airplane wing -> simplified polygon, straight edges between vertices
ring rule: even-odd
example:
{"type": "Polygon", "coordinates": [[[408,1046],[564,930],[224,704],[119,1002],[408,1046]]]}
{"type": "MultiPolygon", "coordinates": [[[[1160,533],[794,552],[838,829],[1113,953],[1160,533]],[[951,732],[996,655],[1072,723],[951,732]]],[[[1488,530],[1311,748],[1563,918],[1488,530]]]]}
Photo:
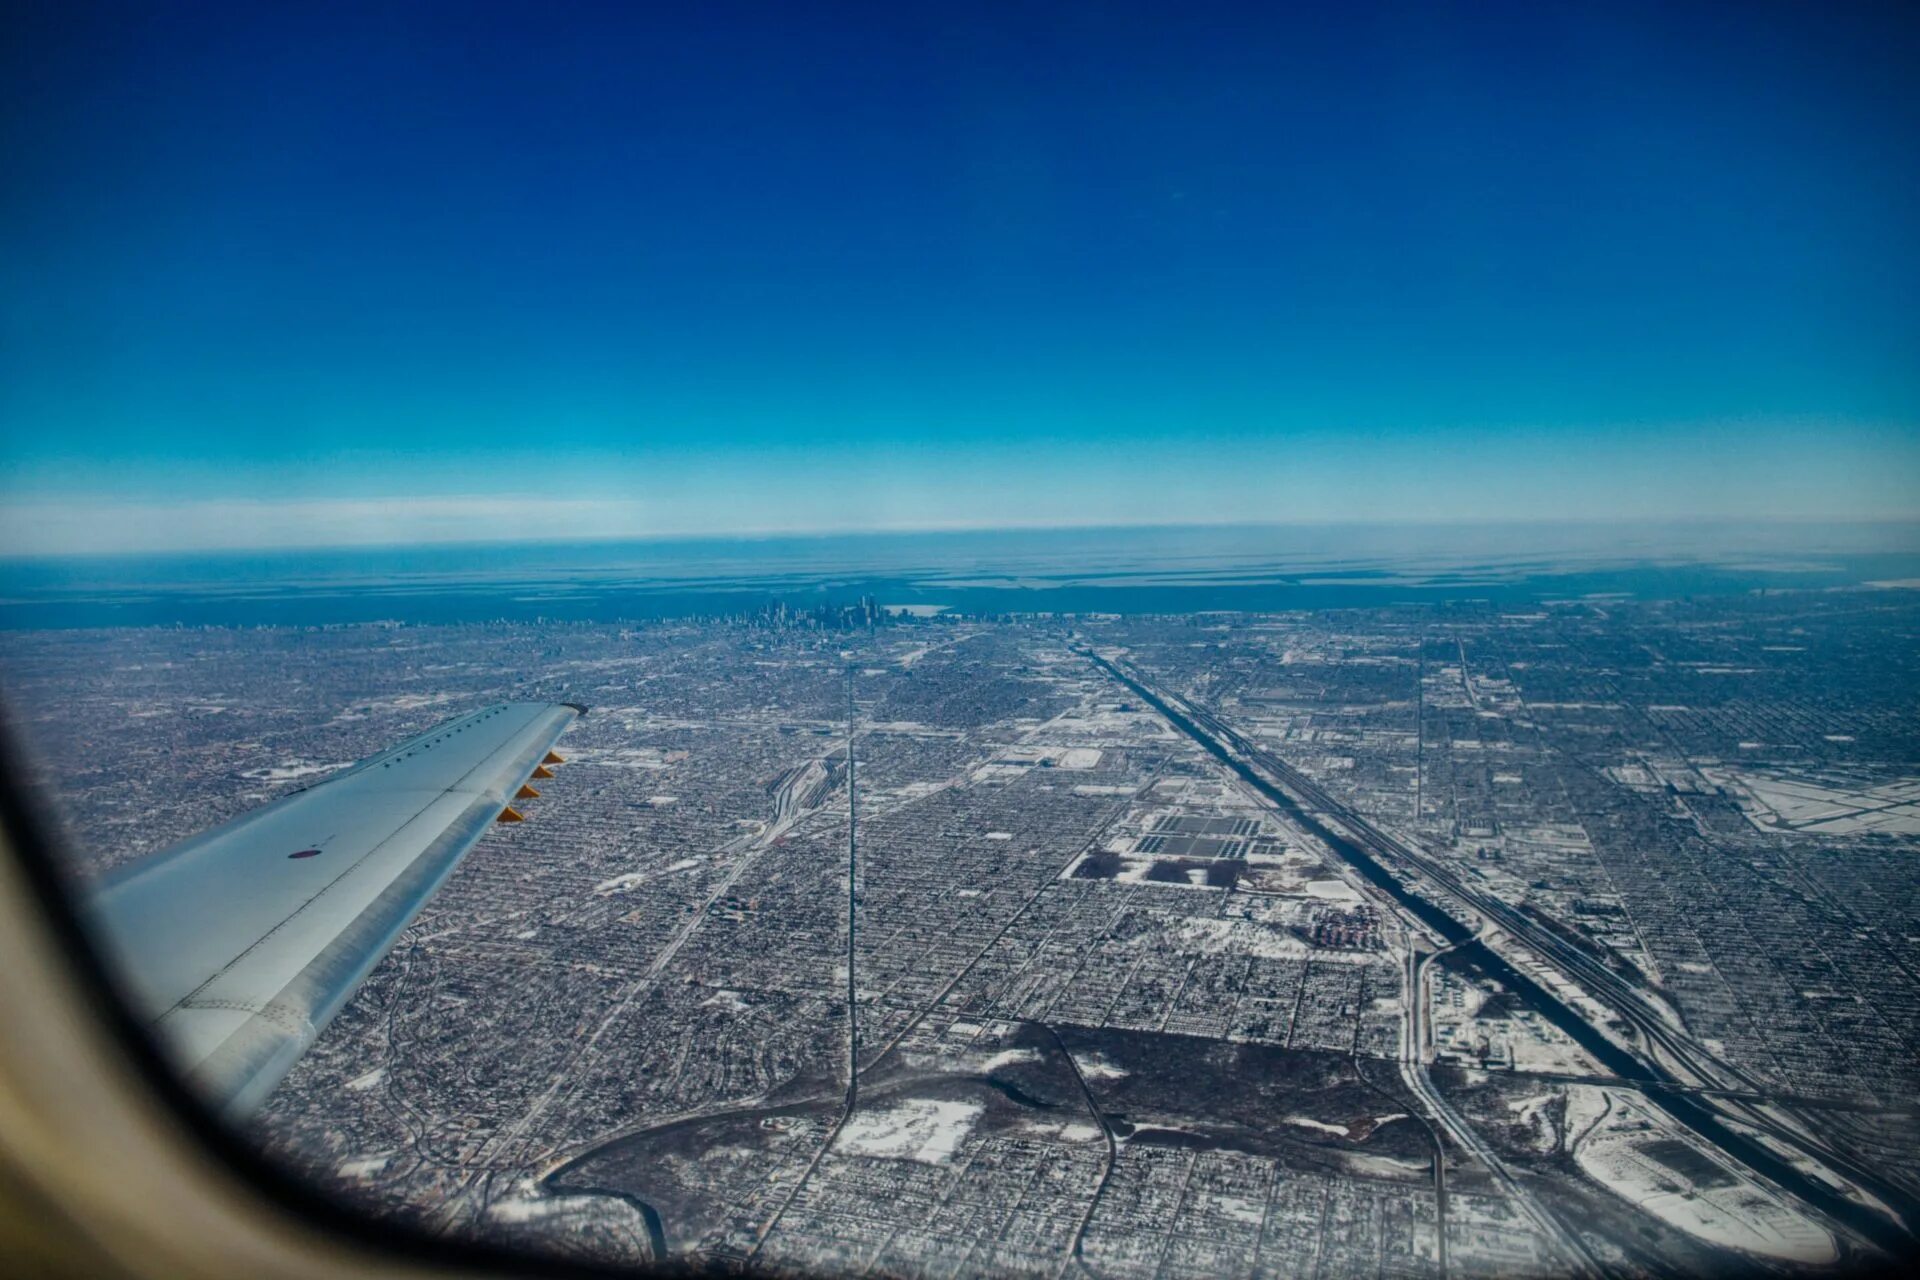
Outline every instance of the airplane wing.
{"type": "Polygon", "coordinates": [[[460,861],[495,821],[519,819],[509,804],[548,759],[555,740],[585,709],[571,704],[508,703],[469,714],[124,869],[103,882],[83,908],[142,1017],[149,1020],[191,1084],[219,1109],[236,1118],[256,1109],[380,960],[460,861]]]}

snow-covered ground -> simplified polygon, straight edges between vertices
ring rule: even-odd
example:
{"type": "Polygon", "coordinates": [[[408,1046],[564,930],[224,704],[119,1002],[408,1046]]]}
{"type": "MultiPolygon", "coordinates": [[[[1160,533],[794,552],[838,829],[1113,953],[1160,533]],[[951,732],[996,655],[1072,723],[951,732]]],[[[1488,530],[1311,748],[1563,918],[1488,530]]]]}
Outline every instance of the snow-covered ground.
{"type": "Polygon", "coordinates": [[[1311,896],[1331,901],[1354,903],[1362,901],[1361,894],[1345,881],[1336,879],[1321,879],[1308,882],[1305,889],[1311,896]]]}
{"type": "Polygon", "coordinates": [[[1284,1118],[1285,1123],[1343,1138],[1348,1136],[1347,1126],[1328,1123],[1300,1115],[1289,1115],[1284,1118]]]}
{"type": "Polygon", "coordinates": [[[1041,1060],[1037,1050],[1030,1048],[1006,1049],[995,1054],[979,1065],[978,1070],[983,1074],[1008,1066],[1041,1060]]]}
{"type": "Polygon", "coordinates": [[[1082,1076],[1088,1080],[1108,1080],[1125,1078],[1130,1072],[1115,1065],[1096,1053],[1088,1051],[1072,1054],[1074,1062],[1082,1076]]]}
{"type": "Polygon", "coordinates": [[[1856,787],[1840,776],[1804,777],[1754,770],[1702,769],[1703,776],[1735,793],[1745,814],[1756,827],[1770,831],[1785,829],[1819,834],[1838,835],[1872,832],[1906,835],[1920,834],[1920,778],[1906,777],[1883,781],[1864,781],[1856,787]]]}
{"type": "Polygon", "coordinates": [[[663,868],[637,871],[617,875],[597,884],[594,889],[594,893],[605,895],[624,891],[656,877],[674,874],[690,869],[700,864],[702,858],[694,857],[679,860],[663,868]]]}
{"type": "Polygon", "coordinates": [[[878,1109],[857,1111],[841,1129],[835,1148],[843,1154],[917,1161],[932,1164],[945,1163],[958,1149],[984,1110],[980,1104],[963,1101],[918,1098],[903,1100],[878,1109]]]}
{"type": "Polygon", "coordinates": [[[685,760],[685,751],[666,751],[656,747],[625,747],[603,748],[576,746],[569,747],[568,756],[570,762],[577,764],[591,764],[602,767],[654,771],[664,770],[685,760]]]}
{"type": "Polygon", "coordinates": [[[346,1083],[345,1088],[357,1092],[370,1090],[380,1085],[384,1080],[386,1073],[385,1068],[376,1068],[361,1075],[346,1083]]]}
{"type": "Polygon", "coordinates": [[[1590,1099],[1569,1107],[1569,1131],[1578,1135],[1573,1154],[1580,1168],[1611,1191],[1677,1229],[1714,1244],[1772,1258],[1812,1265],[1828,1264],[1839,1257],[1833,1236],[1763,1185],[1749,1180],[1704,1148],[1686,1143],[1693,1152],[1719,1167],[1724,1177],[1711,1180],[1720,1185],[1704,1186],[1650,1155],[1648,1148],[1657,1141],[1686,1142],[1681,1135],[1625,1091],[1581,1089],[1575,1092],[1604,1094],[1609,1107],[1596,1124],[1590,1099]],[[1582,1135],[1581,1125],[1592,1124],[1582,1135]]]}
{"type": "Polygon", "coordinates": [[[1206,917],[1190,917],[1173,924],[1170,933],[1182,948],[1208,954],[1243,954],[1266,958],[1300,958],[1312,954],[1328,962],[1343,963],[1355,958],[1365,961],[1359,953],[1316,951],[1305,941],[1281,928],[1260,921],[1206,917]]]}
{"type": "Polygon", "coordinates": [[[281,765],[244,771],[240,776],[252,780],[262,780],[276,782],[288,781],[325,774],[344,767],[344,762],[326,763],[301,760],[289,760],[281,765]]]}
{"type": "Polygon", "coordinates": [[[392,1152],[383,1152],[347,1160],[339,1166],[339,1173],[343,1178],[360,1179],[370,1179],[381,1172],[392,1160],[392,1152]]]}

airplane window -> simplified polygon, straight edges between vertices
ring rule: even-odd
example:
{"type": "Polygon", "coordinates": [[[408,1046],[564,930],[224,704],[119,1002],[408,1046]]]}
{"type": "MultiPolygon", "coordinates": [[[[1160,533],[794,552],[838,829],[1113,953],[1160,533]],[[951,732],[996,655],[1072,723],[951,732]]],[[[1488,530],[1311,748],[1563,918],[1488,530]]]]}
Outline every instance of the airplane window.
{"type": "Polygon", "coordinates": [[[506,6],[46,4],[13,6],[0,81],[7,179],[0,432],[0,699],[11,749],[9,857],[55,850],[79,972],[105,975],[130,1056],[218,1151],[383,1238],[613,1267],[915,1277],[1840,1275],[1914,1257],[1920,1203],[1920,248],[1912,6],[506,6]]]}

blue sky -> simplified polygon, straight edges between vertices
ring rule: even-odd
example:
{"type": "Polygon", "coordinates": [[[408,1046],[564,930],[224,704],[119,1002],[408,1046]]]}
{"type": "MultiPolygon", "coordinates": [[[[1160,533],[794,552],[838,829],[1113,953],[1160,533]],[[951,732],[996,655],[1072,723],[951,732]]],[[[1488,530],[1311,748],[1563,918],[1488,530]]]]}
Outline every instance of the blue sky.
{"type": "Polygon", "coordinates": [[[1913,164],[1920,21],[1906,5],[1141,6],[133,6],[17,5],[0,75],[0,126],[11,177],[0,215],[0,540],[15,551],[429,538],[1195,521],[1920,514],[1920,172],[1913,164]]]}

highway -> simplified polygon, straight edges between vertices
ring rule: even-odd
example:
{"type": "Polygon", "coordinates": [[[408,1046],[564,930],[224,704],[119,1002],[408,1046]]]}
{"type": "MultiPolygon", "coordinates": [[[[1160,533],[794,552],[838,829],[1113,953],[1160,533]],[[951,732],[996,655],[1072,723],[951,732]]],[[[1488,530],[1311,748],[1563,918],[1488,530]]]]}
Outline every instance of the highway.
{"type": "Polygon", "coordinates": [[[1507,904],[1465,884],[1453,871],[1383,831],[1268,750],[1250,742],[1208,710],[1151,687],[1143,678],[1082,647],[1075,650],[1160,712],[1172,724],[1389,895],[1448,944],[1528,1002],[1616,1075],[1647,1087],[1643,1095],[1678,1122],[1857,1235],[1900,1257],[1913,1250],[1916,1238],[1905,1224],[1920,1221],[1920,1206],[1901,1189],[1809,1136],[1817,1127],[1788,1128],[1729,1098],[1718,1102],[1742,1113],[1738,1119],[1802,1150],[1892,1208],[1904,1221],[1895,1221],[1808,1174],[1756,1140],[1728,1126],[1711,1095],[1685,1093],[1689,1085],[1705,1085],[1731,1093],[1764,1093],[1753,1081],[1714,1058],[1665,1019],[1626,979],[1507,904]],[[1647,1049],[1627,1049],[1475,936],[1476,930],[1430,896],[1413,891],[1392,868],[1421,877],[1532,951],[1536,957],[1597,998],[1637,1032],[1647,1049]],[[1676,1067],[1692,1079],[1676,1078],[1676,1067]]]}
{"type": "MultiPolygon", "coordinates": [[[[1451,868],[1377,827],[1268,750],[1246,740],[1217,717],[1182,701],[1195,718],[1348,832],[1385,865],[1409,866],[1489,922],[1515,938],[1567,978],[1599,999],[1639,1036],[1643,1051],[1617,1045],[1576,1010],[1562,1004],[1565,1014],[1579,1023],[1574,1038],[1639,1088],[1674,1095],[1696,1095],[1664,1108],[1751,1166],[1767,1169],[1765,1162],[1747,1158],[1693,1121],[1704,1118],[1719,1129],[1719,1114],[1759,1129],[1870,1192],[1910,1223],[1920,1221],[1920,1204],[1857,1159],[1816,1136],[1826,1127],[1794,1112],[1793,1103],[1714,1055],[1673,1024],[1630,979],[1525,913],[1469,884],[1451,868]],[[1625,1052],[1631,1067],[1624,1069],[1607,1052],[1625,1052]],[[1769,1107],[1792,1118],[1790,1126],[1760,1108],[1769,1107]],[[1600,1037],[1601,1045],[1588,1043],[1588,1036],[1600,1037]]],[[[1734,1135],[1741,1150],[1752,1146],[1745,1137],[1734,1135]]]]}
{"type": "MultiPolygon", "coordinates": [[[[1554,1241],[1573,1272],[1586,1277],[1606,1274],[1579,1236],[1537,1203],[1533,1196],[1521,1186],[1503,1161],[1434,1086],[1427,1072],[1422,1047],[1424,1031],[1420,1022],[1425,1003],[1423,960],[1421,953],[1409,946],[1407,964],[1410,1046],[1403,1057],[1404,1079],[1456,1142],[1494,1176],[1515,1204],[1532,1222],[1543,1237],[1554,1241]]],[[[1435,1180],[1444,1200],[1444,1172],[1435,1180]]],[[[1443,1169],[1445,1161],[1437,1159],[1437,1167],[1443,1169]]]]}

